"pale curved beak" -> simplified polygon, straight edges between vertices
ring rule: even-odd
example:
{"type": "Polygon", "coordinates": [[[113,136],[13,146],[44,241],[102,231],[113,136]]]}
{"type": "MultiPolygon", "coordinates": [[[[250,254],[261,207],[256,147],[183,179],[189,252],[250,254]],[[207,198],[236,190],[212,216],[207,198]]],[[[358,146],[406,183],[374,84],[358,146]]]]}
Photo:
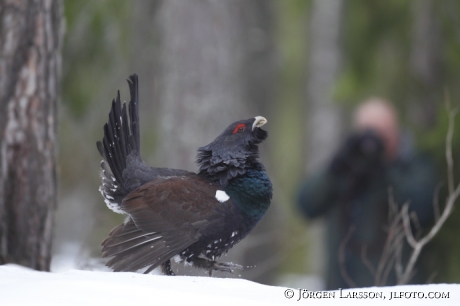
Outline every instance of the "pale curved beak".
{"type": "Polygon", "coordinates": [[[257,116],[256,115],[255,120],[252,126],[252,130],[254,130],[256,127],[260,127],[266,124],[267,123],[267,119],[261,116],[257,116]]]}

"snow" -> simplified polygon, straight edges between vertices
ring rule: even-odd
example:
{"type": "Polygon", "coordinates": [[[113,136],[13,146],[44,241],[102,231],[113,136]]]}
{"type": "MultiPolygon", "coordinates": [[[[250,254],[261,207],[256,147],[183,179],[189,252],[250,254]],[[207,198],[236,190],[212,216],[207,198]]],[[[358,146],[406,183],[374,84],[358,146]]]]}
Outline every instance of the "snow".
{"type": "Polygon", "coordinates": [[[146,275],[135,273],[117,273],[101,271],[70,270],[63,272],[54,272],[50,273],[35,271],[15,265],[2,265],[0,269],[0,306],[18,305],[133,305],[137,306],[146,305],[264,305],[297,305],[301,304],[316,305],[385,305],[389,306],[398,305],[460,305],[460,284],[420,285],[355,289],[339,291],[301,291],[304,298],[299,300],[299,289],[263,285],[242,279],[178,276],[146,275]],[[425,296],[427,298],[410,297],[395,298],[391,299],[393,292],[400,294],[425,296]],[[433,296],[433,292],[442,293],[449,298],[435,299],[427,297],[433,296]],[[286,298],[285,294],[294,294],[290,299],[286,298]],[[382,297],[372,299],[368,297],[375,295],[382,297]],[[368,298],[355,298],[360,295],[368,298]],[[334,294],[334,297],[325,298],[334,294]]]}

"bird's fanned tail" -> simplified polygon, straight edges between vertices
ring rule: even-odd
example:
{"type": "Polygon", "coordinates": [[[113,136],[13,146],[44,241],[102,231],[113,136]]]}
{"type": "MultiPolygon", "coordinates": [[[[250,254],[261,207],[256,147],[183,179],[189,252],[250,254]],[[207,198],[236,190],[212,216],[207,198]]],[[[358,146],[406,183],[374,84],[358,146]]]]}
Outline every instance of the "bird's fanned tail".
{"type": "Polygon", "coordinates": [[[138,161],[138,165],[142,163],[140,156],[140,142],[138,106],[139,101],[138,84],[138,79],[136,73],[129,77],[128,82],[130,90],[130,99],[128,106],[120,101],[120,93],[118,92],[117,97],[112,103],[108,121],[104,126],[104,135],[103,140],[97,142],[97,147],[99,152],[103,158],[101,162],[102,174],[102,184],[99,190],[103,196],[108,207],[114,211],[119,213],[123,213],[119,206],[120,201],[131,189],[127,184],[127,178],[123,176],[123,172],[128,168],[129,157],[138,161]]]}

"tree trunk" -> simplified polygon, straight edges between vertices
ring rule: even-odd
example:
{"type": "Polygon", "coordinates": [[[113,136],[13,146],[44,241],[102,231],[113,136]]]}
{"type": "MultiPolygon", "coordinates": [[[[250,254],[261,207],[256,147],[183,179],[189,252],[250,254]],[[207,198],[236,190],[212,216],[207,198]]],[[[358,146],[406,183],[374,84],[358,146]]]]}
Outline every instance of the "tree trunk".
{"type": "MultiPolygon", "coordinates": [[[[269,45],[266,31],[256,21],[258,1],[204,1],[200,0],[180,1],[163,1],[158,13],[159,45],[159,59],[156,91],[160,107],[159,116],[161,127],[159,154],[165,166],[195,170],[195,156],[197,145],[204,145],[210,142],[229,124],[237,120],[264,114],[254,111],[261,104],[256,100],[261,97],[248,89],[255,79],[262,83],[261,78],[253,77],[255,69],[247,69],[247,63],[262,65],[248,60],[252,57],[267,54],[269,45]]],[[[271,65],[265,61],[265,69],[270,70],[271,65]]],[[[268,104],[272,97],[268,97],[263,103],[268,104]]],[[[267,72],[264,78],[271,79],[267,72]]]]}
{"type": "MultiPolygon", "coordinates": [[[[195,158],[197,148],[211,142],[231,123],[237,120],[250,118],[258,115],[267,116],[268,107],[273,100],[274,76],[274,59],[271,17],[271,1],[261,0],[255,1],[237,0],[231,1],[174,0],[162,2],[157,15],[158,43],[158,60],[155,92],[159,107],[158,111],[159,131],[157,146],[157,160],[156,165],[196,171],[195,158]]],[[[268,258],[270,253],[266,248],[269,243],[254,249],[243,241],[230,251],[227,260],[253,265],[256,257],[268,258]],[[252,260],[249,264],[248,256],[252,260]]],[[[266,231],[267,215],[252,235],[266,231]]],[[[264,282],[269,281],[265,272],[264,282]]],[[[272,207],[269,212],[277,209],[272,207]]],[[[263,156],[267,153],[261,152],[263,156]]]]}
{"type": "MultiPolygon", "coordinates": [[[[308,110],[306,136],[308,140],[308,152],[306,170],[309,175],[326,164],[338,146],[344,125],[341,111],[333,99],[334,86],[340,73],[342,49],[340,39],[340,32],[343,21],[343,9],[344,1],[328,0],[315,0],[312,5],[311,16],[311,23],[309,45],[310,52],[307,85],[307,106],[308,110]]],[[[312,272],[323,275],[325,247],[321,242],[325,241],[324,222],[316,222],[309,226],[308,235],[311,237],[309,247],[310,266],[314,267],[312,272]]]]}
{"type": "Polygon", "coordinates": [[[428,0],[420,0],[412,2],[413,15],[412,44],[410,62],[410,69],[412,78],[411,99],[409,110],[410,118],[415,125],[423,130],[432,128],[436,122],[437,114],[437,110],[439,102],[443,101],[442,83],[442,40],[438,15],[436,5],[438,1],[428,0]]]}
{"type": "Polygon", "coordinates": [[[0,0],[0,225],[0,264],[15,263],[39,270],[47,271],[50,267],[53,218],[56,205],[56,106],[60,83],[61,53],[63,22],[61,1],[57,0],[14,1],[0,0]]]}
{"type": "Polygon", "coordinates": [[[336,148],[340,138],[343,127],[343,121],[339,108],[333,99],[334,86],[339,74],[341,65],[341,53],[340,32],[343,21],[343,1],[329,0],[314,0],[311,13],[310,49],[309,66],[307,85],[308,117],[307,121],[308,149],[309,154],[307,165],[307,171],[311,171],[324,165],[336,148]]]}

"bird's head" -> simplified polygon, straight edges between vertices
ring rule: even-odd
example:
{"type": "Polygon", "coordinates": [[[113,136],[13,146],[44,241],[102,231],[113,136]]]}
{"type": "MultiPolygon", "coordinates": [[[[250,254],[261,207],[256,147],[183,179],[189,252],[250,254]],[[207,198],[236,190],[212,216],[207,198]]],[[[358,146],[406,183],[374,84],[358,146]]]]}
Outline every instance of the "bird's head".
{"type": "Polygon", "coordinates": [[[267,138],[267,132],[261,128],[268,121],[260,115],[250,119],[237,121],[231,124],[211,143],[198,149],[197,162],[200,168],[199,173],[204,176],[219,183],[222,186],[227,185],[228,181],[232,178],[245,173],[247,169],[255,164],[259,155],[258,149],[258,145],[267,138]]]}

